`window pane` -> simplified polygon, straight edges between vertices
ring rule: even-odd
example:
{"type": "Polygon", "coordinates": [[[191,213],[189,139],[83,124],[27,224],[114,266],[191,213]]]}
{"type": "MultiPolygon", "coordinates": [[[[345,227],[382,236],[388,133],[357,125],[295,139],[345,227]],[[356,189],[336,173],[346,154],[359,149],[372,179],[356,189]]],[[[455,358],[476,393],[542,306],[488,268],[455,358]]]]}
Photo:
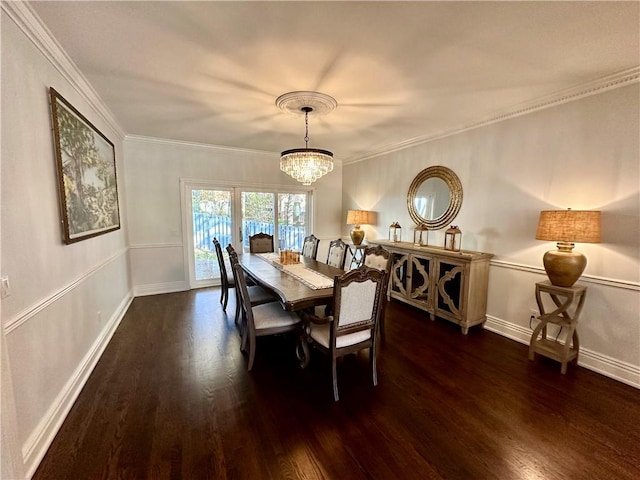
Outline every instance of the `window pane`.
{"type": "Polygon", "coordinates": [[[263,192],[242,192],[241,197],[241,201],[243,232],[243,251],[249,252],[249,236],[262,232],[274,235],[274,206],[275,194],[263,192]]]}
{"type": "Polygon", "coordinates": [[[231,195],[229,191],[202,190],[192,190],[192,217],[193,225],[194,269],[196,281],[220,278],[220,273],[214,247],[212,241],[215,236],[224,247],[231,242],[231,195]]]}
{"type": "Polygon", "coordinates": [[[307,201],[307,193],[278,193],[278,232],[279,246],[281,249],[302,250],[303,241],[306,235],[307,201]]]}

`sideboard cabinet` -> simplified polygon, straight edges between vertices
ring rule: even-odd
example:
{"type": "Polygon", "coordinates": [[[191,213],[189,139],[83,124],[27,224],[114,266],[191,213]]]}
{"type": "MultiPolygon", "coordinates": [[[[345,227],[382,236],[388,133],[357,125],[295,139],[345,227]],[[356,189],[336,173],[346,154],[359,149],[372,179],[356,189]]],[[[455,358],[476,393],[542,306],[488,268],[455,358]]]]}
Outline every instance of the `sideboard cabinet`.
{"type": "Polygon", "coordinates": [[[394,298],[417,307],[429,313],[431,321],[437,317],[459,324],[463,334],[467,334],[469,327],[486,322],[486,312],[489,266],[492,254],[470,251],[455,252],[432,246],[422,247],[406,242],[391,242],[383,240],[370,240],[368,244],[381,245],[392,253],[392,261],[388,297],[394,298]]]}

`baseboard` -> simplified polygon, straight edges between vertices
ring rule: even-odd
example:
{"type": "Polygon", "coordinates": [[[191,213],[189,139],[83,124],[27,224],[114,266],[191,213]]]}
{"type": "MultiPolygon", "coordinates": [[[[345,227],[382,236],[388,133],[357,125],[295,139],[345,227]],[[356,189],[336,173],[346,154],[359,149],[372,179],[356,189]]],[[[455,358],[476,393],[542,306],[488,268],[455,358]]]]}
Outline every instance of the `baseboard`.
{"type": "Polygon", "coordinates": [[[139,285],[134,287],[134,297],[177,292],[185,291],[189,290],[189,287],[185,281],[179,281],[175,282],[171,282],[154,284],[139,285]]]}
{"type": "Polygon", "coordinates": [[[67,382],[37,426],[33,431],[22,447],[22,452],[27,478],[31,478],[63,423],[67,415],[96,365],[134,298],[130,292],[123,300],[107,323],[105,327],[83,359],[74,373],[67,382]]]}
{"type": "MultiPolygon", "coordinates": [[[[620,361],[611,357],[586,349],[581,346],[579,355],[578,364],[583,367],[616,380],[634,387],[640,389],[640,367],[620,361]]],[[[488,330],[523,344],[529,345],[532,331],[528,328],[513,324],[497,317],[488,316],[484,327],[488,330]]]]}

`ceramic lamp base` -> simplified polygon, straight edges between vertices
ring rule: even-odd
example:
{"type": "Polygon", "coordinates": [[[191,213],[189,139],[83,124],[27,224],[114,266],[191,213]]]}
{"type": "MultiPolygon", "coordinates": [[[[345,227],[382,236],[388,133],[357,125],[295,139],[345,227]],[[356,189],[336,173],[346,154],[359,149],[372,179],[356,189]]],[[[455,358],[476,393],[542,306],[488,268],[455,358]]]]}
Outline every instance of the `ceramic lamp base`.
{"type": "Polygon", "coordinates": [[[576,282],[583,272],[587,264],[587,260],[585,256],[578,252],[554,250],[546,252],[543,258],[543,263],[550,281],[554,285],[562,287],[570,287],[576,282]]]}
{"type": "Polygon", "coordinates": [[[350,236],[353,243],[353,244],[357,246],[361,244],[364,238],[365,234],[365,232],[358,227],[356,227],[350,231],[350,236]]]}

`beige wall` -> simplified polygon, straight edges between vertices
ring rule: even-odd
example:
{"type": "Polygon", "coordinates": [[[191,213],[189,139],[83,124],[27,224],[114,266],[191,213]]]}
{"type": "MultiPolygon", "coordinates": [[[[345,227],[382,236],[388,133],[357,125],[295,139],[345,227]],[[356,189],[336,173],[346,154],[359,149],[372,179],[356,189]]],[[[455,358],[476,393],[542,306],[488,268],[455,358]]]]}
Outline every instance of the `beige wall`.
{"type": "MultiPolygon", "coordinates": [[[[412,238],[411,221],[406,208],[406,194],[414,176],[428,166],[443,165],[453,169],[461,179],[464,192],[462,207],[454,223],[461,227],[463,248],[496,254],[491,266],[487,327],[522,342],[528,342],[530,309],[535,307],[534,284],[547,278],[541,265],[544,251],[555,248],[553,243],[534,240],[539,211],[546,209],[602,209],[603,234],[601,244],[579,244],[576,248],[588,257],[588,265],[580,282],[588,286],[588,296],[579,327],[582,365],[640,387],[640,267],[639,90],[637,83],[627,86],[430,142],[343,167],[343,209],[362,208],[378,211],[378,225],[366,227],[368,237],[387,237],[387,226],[397,219],[403,227],[405,240],[412,238]]],[[[430,244],[443,245],[443,230],[429,234],[430,244]]]]}

